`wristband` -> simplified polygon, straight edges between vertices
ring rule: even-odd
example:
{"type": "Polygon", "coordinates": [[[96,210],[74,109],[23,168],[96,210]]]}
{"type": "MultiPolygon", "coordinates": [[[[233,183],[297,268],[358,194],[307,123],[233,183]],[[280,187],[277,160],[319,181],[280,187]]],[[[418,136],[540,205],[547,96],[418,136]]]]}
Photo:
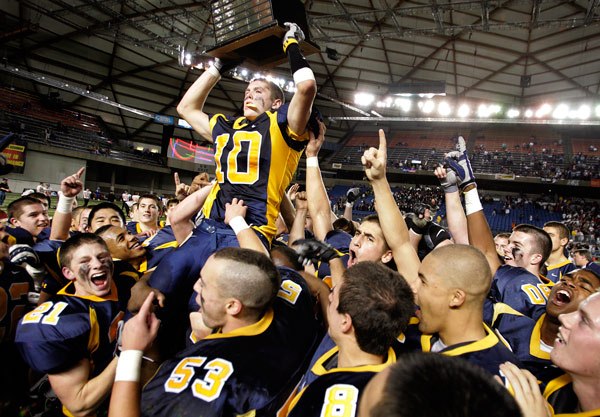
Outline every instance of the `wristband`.
{"type": "Polygon", "coordinates": [[[345,205],[347,208],[353,208],[354,203],[346,202],[345,205]]]}
{"type": "Polygon", "coordinates": [[[318,157],[314,156],[312,157],[307,157],[306,160],[306,167],[314,167],[318,168],[319,166],[319,164],[318,157]]]}
{"type": "Polygon", "coordinates": [[[56,208],[56,211],[62,213],[71,213],[73,209],[73,202],[75,201],[76,197],[68,197],[64,196],[62,192],[59,192],[59,197],[56,208]]]}
{"type": "Polygon", "coordinates": [[[122,381],[139,382],[140,378],[140,374],[143,351],[139,350],[125,350],[120,353],[115,376],[115,382],[122,381]]]}
{"type": "Polygon", "coordinates": [[[464,193],[465,203],[465,211],[467,216],[478,211],[483,210],[482,205],[476,188],[474,188],[464,193]]]}
{"type": "Polygon", "coordinates": [[[298,44],[298,42],[295,38],[291,37],[290,37],[284,41],[283,44],[283,49],[284,53],[287,53],[287,50],[290,45],[294,44],[298,44]]]}
{"type": "Polygon", "coordinates": [[[241,231],[251,228],[250,227],[242,216],[235,216],[229,221],[229,225],[234,231],[237,236],[241,231]]]}
{"type": "Polygon", "coordinates": [[[302,82],[307,80],[311,80],[315,81],[315,77],[313,72],[311,68],[307,67],[304,67],[294,72],[293,75],[294,82],[296,85],[302,82]]]}
{"type": "Polygon", "coordinates": [[[212,65],[205,71],[217,78],[217,81],[221,79],[221,75],[219,71],[216,66],[212,65]]]}

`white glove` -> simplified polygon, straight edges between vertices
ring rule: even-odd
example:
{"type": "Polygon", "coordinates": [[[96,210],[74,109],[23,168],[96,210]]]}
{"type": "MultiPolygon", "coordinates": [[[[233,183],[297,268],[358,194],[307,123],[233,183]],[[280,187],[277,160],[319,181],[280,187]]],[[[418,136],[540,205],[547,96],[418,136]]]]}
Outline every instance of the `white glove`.
{"type": "Polygon", "coordinates": [[[288,27],[288,31],[285,34],[283,39],[284,43],[290,38],[294,38],[295,39],[299,42],[304,40],[305,36],[301,28],[295,23],[290,22],[286,22],[285,21],[284,26],[288,27]]]}

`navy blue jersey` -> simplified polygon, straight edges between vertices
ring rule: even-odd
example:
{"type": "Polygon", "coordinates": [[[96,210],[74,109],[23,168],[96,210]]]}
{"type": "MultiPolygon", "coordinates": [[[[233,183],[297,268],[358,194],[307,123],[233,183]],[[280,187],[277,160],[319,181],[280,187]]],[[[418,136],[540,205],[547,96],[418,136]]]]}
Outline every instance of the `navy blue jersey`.
{"type": "MultiPolygon", "coordinates": [[[[510,349],[500,337],[492,330],[487,325],[483,324],[487,335],[482,339],[475,341],[462,343],[446,347],[438,352],[448,356],[459,356],[474,364],[479,366],[492,374],[500,375],[499,366],[505,362],[510,362],[515,364],[520,367],[520,363],[510,349]]],[[[436,336],[428,335],[422,335],[421,342],[423,352],[430,352],[433,345],[437,338],[436,336]]]]}
{"type": "Polygon", "coordinates": [[[394,350],[390,348],[385,362],[378,365],[368,365],[349,368],[337,368],[337,356],[340,350],[335,347],[320,358],[312,367],[310,371],[318,377],[307,385],[303,385],[304,380],[298,385],[297,390],[290,398],[289,402],[277,413],[278,417],[310,417],[335,416],[338,411],[342,416],[352,417],[356,416],[361,392],[374,375],[395,362],[396,358],[394,350]]]}
{"type": "Polygon", "coordinates": [[[202,209],[205,217],[223,221],[225,213],[225,205],[235,198],[243,199],[248,208],[245,220],[270,241],[276,234],[276,220],[283,195],[297,167],[301,155],[308,137],[308,132],[300,134],[291,130],[287,122],[288,105],[284,104],[275,112],[268,111],[259,116],[252,122],[243,117],[236,118],[218,114],[212,115],[209,122],[215,147],[216,181],[202,209]]]}
{"type": "Polygon", "coordinates": [[[507,305],[502,303],[497,303],[494,307],[494,316],[492,322],[492,327],[500,332],[511,347],[513,352],[525,369],[527,369],[544,385],[549,381],[564,373],[560,369],[553,365],[550,359],[550,353],[542,348],[541,331],[541,326],[546,315],[545,313],[536,320],[534,320],[518,312],[507,305]]]}
{"type": "Polygon", "coordinates": [[[272,416],[282,405],[305,370],[318,338],[319,327],[314,317],[313,300],[304,281],[298,274],[287,273],[282,279],[281,289],[273,305],[257,323],[224,334],[215,333],[195,343],[164,363],[143,390],[141,403],[143,416],[171,417],[202,416],[231,416],[245,414],[259,416],[272,416]]]}
{"type": "Polygon", "coordinates": [[[154,235],[144,240],[143,245],[147,249],[146,258],[147,262],[146,269],[151,269],[157,266],[164,257],[178,247],[178,244],[176,240],[171,226],[169,225],[162,228],[154,235]]]}
{"type": "MultiPolygon", "coordinates": [[[[579,402],[576,395],[573,390],[571,377],[567,374],[563,374],[548,382],[542,389],[543,395],[546,400],[552,407],[555,415],[563,413],[575,413],[578,409],[579,402]]],[[[599,414],[592,414],[592,416],[596,416],[599,414]]]]}
{"type": "Polygon", "coordinates": [[[2,271],[0,274],[0,344],[14,341],[14,337],[18,322],[23,315],[27,312],[28,304],[28,293],[33,290],[33,280],[25,270],[5,260],[2,271]]]}
{"type": "Polygon", "coordinates": [[[560,263],[547,266],[546,278],[551,281],[555,283],[559,282],[563,275],[565,275],[574,270],[578,267],[570,261],[566,260],[560,263]]]}
{"type": "Polygon", "coordinates": [[[550,290],[547,284],[543,282],[539,278],[523,268],[506,265],[502,265],[498,269],[493,277],[490,295],[495,302],[501,302],[508,305],[517,311],[529,317],[536,319],[544,313],[548,295],[550,290]]]}
{"type": "Polygon", "coordinates": [[[74,286],[70,283],[51,299],[25,315],[19,323],[16,338],[16,344],[21,354],[30,367],[39,373],[58,373],[69,369],[83,359],[89,359],[94,366],[90,379],[99,374],[113,358],[116,345],[119,322],[124,318],[125,305],[119,301],[117,288],[114,283],[108,296],[103,298],[92,296],[77,296],[73,294],[74,286]]]}

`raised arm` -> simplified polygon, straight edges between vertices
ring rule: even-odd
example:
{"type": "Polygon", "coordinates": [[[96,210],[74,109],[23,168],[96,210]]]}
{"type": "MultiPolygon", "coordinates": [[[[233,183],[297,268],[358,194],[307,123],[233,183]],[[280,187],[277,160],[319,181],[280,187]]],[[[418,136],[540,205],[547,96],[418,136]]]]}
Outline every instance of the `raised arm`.
{"type": "Polygon", "coordinates": [[[286,22],[285,24],[289,29],[284,36],[283,45],[284,51],[288,57],[296,88],[295,92],[289,106],[287,118],[290,129],[298,134],[304,133],[309,119],[314,99],[316,95],[317,87],[314,75],[306,59],[300,51],[299,42],[304,39],[304,35],[298,24],[286,22]]]}
{"type": "Polygon", "coordinates": [[[212,188],[213,187],[207,186],[192,193],[178,204],[169,214],[169,219],[173,232],[178,244],[182,244],[192,231],[194,227],[193,218],[199,212],[212,188]]]}
{"type": "Polygon", "coordinates": [[[122,335],[122,351],[118,361],[114,385],[112,391],[109,410],[109,417],[138,417],[140,413],[140,396],[141,386],[140,379],[141,365],[143,352],[149,348],[156,337],[160,323],[152,311],[152,303],[154,299],[154,294],[150,293],[144,302],[138,314],[125,323],[122,335]]]}
{"type": "Polygon", "coordinates": [[[440,180],[440,183],[444,191],[444,195],[446,207],[446,213],[449,231],[453,239],[455,244],[469,244],[467,222],[462,205],[458,188],[458,180],[454,171],[446,169],[442,167],[437,167],[434,171],[435,176],[440,180]]]}
{"type": "Polygon", "coordinates": [[[178,105],[177,110],[180,116],[186,120],[194,129],[198,133],[206,140],[213,142],[208,115],[203,109],[208,96],[214,87],[221,78],[221,75],[231,69],[236,63],[222,61],[215,57],[212,65],[195,81],[185,94],[178,105]]]}
{"type": "Polygon", "coordinates": [[[61,181],[59,198],[54,216],[53,217],[50,238],[52,240],[59,240],[63,241],[69,238],[69,230],[71,225],[73,205],[78,194],[82,191],[83,187],[81,177],[86,167],[82,167],[75,173],[65,178],[61,181]]]}
{"type": "Polygon", "coordinates": [[[372,186],[375,195],[376,207],[384,237],[393,254],[398,271],[415,290],[419,272],[420,262],[416,252],[410,242],[408,229],[394,198],[386,177],[387,149],[385,133],[381,128],[379,134],[379,149],[372,147],[365,151],[361,159],[366,174],[372,186]]]}
{"type": "Polygon", "coordinates": [[[308,212],[308,205],[306,192],[297,192],[295,198],[296,208],[295,210],[296,214],[293,221],[288,238],[288,246],[292,247],[294,242],[297,240],[305,238],[305,228],[306,220],[308,212]]]}
{"type": "Polygon", "coordinates": [[[458,150],[447,155],[446,161],[451,169],[455,172],[459,181],[459,185],[464,195],[468,229],[468,236],[470,244],[482,251],[488,261],[493,275],[500,265],[491,231],[483,210],[477,190],[475,179],[467,153],[466,144],[463,137],[459,135],[458,142],[458,150]]]}
{"type": "Polygon", "coordinates": [[[329,200],[322,178],[318,160],[318,153],[324,141],[324,137],[326,129],[324,123],[319,122],[319,134],[316,138],[312,132],[309,133],[310,139],[305,151],[306,157],[306,193],[308,204],[308,208],[313,224],[313,230],[315,237],[319,240],[324,240],[328,232],[333,230],[329,200]]]}

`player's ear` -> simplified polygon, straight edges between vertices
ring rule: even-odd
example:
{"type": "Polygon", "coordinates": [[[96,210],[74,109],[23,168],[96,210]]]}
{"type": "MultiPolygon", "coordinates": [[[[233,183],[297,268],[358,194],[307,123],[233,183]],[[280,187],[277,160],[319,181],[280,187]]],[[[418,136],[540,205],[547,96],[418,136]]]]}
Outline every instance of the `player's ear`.
{"type": "Polygon", "coordinates": [[[282,106],[283,102],[281,99],[274,99],[272,104],[271,107],[272,110],[276,110],[282,106]]]}
{"type": "Polygon", "coordinates": [[[10,220],[10,224],[14,227],[19,227],[20,225],[20,223],[18,219],[14,217],[11,217],[10,220]]]}
{"type": "Polygon", "coordinates": [[[453,290],[452,290],[450,302],[449,304],[450,308],[458,308],[464,304],[466,300],[466,294],[464,290],[460,289],[455,289],[453,290]]]}
{"type": "Polygon", "coordinates": [[[542,262],[542,258],[543,258],[541,254],[533,254],[530,258],[531,265],[532,264],[541,264],[542,262]]]}
{"type": "Polygon", "coordinates": [[[228,314],[233,316],[237,315],[241,313],[243,309],[243,305],[241,301],[237,299],[233,298],[231,298],[226,301],[226,310],[228,314]]]}
{"type": "Polygon", "coordinates": [[[63,276],[65,276],[68,280],[72,280],[71,281],[75,279],[75,274],[67,267],[62,267],[61,271],[62,271],[63,276]]]}
{"type": "Polygon", "coordinates": [[[391,250],[387,250],[381,257],[381,262],[385,264],[386,263],[390,262],[393,258],[393,254],[391,250]]]}

